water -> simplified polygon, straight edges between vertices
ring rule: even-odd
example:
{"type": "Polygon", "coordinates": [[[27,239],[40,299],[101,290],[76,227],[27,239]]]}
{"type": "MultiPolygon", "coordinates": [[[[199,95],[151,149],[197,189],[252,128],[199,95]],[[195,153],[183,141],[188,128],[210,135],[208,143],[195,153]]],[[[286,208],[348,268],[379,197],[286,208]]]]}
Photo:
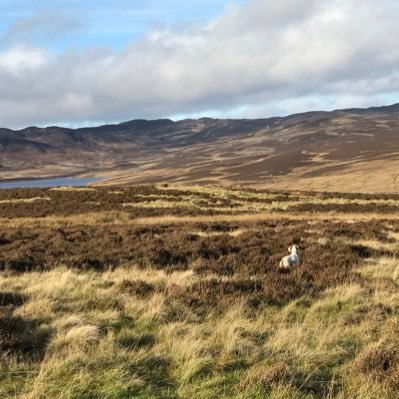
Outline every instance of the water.
{"type": "Polygon", "coordinates": [[[64,186],[86,186],[87,184],[101,180],[100,178],[79,178],[63,177],[58,178],[43,179],[23,180],[18,180],[7,182],[0,182],[0,189],[15,188],[44,188],[64,186]]]}

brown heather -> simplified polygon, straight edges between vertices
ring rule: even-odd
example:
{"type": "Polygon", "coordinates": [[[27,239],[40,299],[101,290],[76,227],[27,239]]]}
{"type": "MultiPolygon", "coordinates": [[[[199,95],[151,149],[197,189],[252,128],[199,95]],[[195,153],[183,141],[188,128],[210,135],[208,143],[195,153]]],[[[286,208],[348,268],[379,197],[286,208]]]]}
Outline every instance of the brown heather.
{"type": "Polygon", "coordinates": [[[170,187],[139,186],[83,189],[24,189],[0,191],[0,397],[27,399],[34,398],[261,398],[390,399],[399,396],[399,292],[398,287],[399,219],[396,215],[399,196],[288,192],[278,192],[210,187],[170,187]],[[280,273],[276,266],[292,242],[301,247],[302,265],[289,273],[280,273]]]}

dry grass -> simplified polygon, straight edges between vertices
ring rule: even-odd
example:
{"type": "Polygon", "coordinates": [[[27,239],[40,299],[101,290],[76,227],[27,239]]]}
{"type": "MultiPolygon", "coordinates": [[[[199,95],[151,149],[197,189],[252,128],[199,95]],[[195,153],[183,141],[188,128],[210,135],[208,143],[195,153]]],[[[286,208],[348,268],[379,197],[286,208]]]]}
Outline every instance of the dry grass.
{"type": "MultiPolygon", "coordinates": [[[[26,399],[71,398],[152,398],[319,399],[391,399],[398,396],[399,301],[397,244],[399,227],[397,215],[390,220],[386,215],[365,213],[333,214],[318,211],[312,214],[274,213],[250,213],[243,215],[168,215],[137,217],[119,210],[55,216],[6,219],[0,234],[1,257],[5,263],[32,256],[31,270],[27,272],[6,268],[0,274],[0,397],[26,399]],[[303,248],[303,263],[297,271],[286,275],[277,273],[275,267],[291,240],[298,240],[303,248]]],[[[190,188],[191,199],[196,193],[223,197],[230,190],[190,188]]],[[[252,193],[236,190],[234,194],[250,201],[252,193]]],[[[254,201],[267,197],[267,193],[254,193],[254,201]]],[[[127,196],[122,187],[115,196],[127,196]]],[[[82,196],[97,194],[83,191],[82,196]]]]}
{"type": "MultiPolygon", "coordinates": [[[[367,364],[370,356],[381,356],[383,362],[391,356],[390,345],[397,344],[394,327],[399,317],[391,310],[394,305],[391,294],[379,287],[381,275],[366,283],[375,290],[371,296],[362,285],[348,283],[326,291],[319,299],[301,298],[281,308],[263,307],[254,312],[243,299],[238,299],[224,314],[213,308],[201,316],[184,306],[169,303],[166,295],[167,287],[176,284],[191,284],[198,278],[186,273],[175,273],[169,278],[161,272],[153,274],[146,271],[119,269],[104,274],[72,272],[64,269],[43,273],[32,273],[30,281],[23,275],[3,277],[0,283],[0,290],[11,289],[29,298],[14,314],[40,321],[35,334],[51,331],[45,357],[33,369],[16,393],[20,398],[77,397],[90,389],[91,394],[103,397],[196,397],[200,398],[223,397],[278,397],[284,393],[300,398],[315,397],[368,398],[368,392],[379,392],[380,398],[391,398],[396,389],[391,370],[386,376],[383,368],[370,378],[365,367],[378,368],[378,363],[367,364]],[[127,275],[156,286],[157,290],[145,300],[116,289],[127,275]],[[50,312],[39,310],[45,302],[50,312]]],[[[24,372],[28,364],[12,356],[3,360],[2,367],[10,373],[3,375],[2,394],[10,394],[12,377],[24,372]]]]}
{"type": "Polygon", "coordinates": [[[32,203],[38,201],[49,201],[52,199],[48,197],[34,197],[32,198],[24,198],[14,199],[0,200],[0,204],[7,204],[32,203]]]}
{"type": "Polygon", "coordinates": [[[48,189],[51,191],[62,191],[81,192],[92,192],[96,190],[94,188],[86,187],[79,187],[69,186],[65,186],[63,187],[55,187],[48,189]]]}

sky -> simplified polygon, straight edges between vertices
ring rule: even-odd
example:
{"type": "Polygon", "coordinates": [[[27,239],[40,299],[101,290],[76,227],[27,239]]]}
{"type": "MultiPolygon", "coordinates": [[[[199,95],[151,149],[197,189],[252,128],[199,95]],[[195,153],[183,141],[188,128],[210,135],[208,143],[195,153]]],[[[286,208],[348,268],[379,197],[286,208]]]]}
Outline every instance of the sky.
{"type": "Polygon", "coordinates": [[[178,119],[196,117],[243,118],[259,118],[316,110],[386,105],[399,102],[399,0],[234,0],[18,0],[0,0],[0,126],[17,129],[29,126],[61,125],[71,127],[113,123],[140,118],[152,119],[165,118],[178,119]]]}

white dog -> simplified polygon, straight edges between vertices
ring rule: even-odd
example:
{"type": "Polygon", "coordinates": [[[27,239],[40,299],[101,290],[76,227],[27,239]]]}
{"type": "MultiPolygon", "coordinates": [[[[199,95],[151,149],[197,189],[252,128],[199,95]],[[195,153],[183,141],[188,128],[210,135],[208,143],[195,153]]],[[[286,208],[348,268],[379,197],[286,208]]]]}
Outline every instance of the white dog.
{"type": "Polygon", "coordinates": [[[288,271],[289,270],[294,266],[296,266],[300,264],[300,259],[298,254],[299,252],[299,248],[298,246],[294,244],[287,249],[290,253],[290,255],[288,255],[282,258],[279,264],[279,269],[284,271],[288,271]]]}

